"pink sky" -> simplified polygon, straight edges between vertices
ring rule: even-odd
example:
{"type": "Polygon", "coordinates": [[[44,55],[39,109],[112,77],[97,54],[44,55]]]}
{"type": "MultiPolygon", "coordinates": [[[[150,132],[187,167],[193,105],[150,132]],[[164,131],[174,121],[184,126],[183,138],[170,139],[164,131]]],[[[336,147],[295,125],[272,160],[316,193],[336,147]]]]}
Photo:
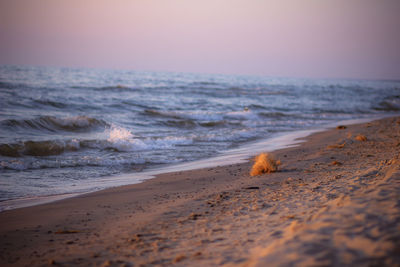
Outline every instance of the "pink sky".
{"type": "Polygon", "coordinates": [[[19,64],[109,68],[140,70],[246,74],[255,74],[273,76],[318,77],[339,77],[379,79],[400,79],[400,1],[396,0],[245,0],[78,0],[0,0],[0,64],[19,64]]]}

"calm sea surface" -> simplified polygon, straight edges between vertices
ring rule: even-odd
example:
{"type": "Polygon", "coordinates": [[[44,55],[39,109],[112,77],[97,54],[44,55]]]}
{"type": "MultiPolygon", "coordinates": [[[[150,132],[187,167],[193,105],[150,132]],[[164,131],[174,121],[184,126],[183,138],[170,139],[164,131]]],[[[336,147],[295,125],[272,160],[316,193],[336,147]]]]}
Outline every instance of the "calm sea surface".
{"type": "Polygon", "coordinates": [[[0,201],[27,197],[59,194],[83,191],[81,183],[92,184],[92,189],[101,188],[98,181],[103,177],[123,173],[133,173],[157,167],[216,156],[222,152],[259,139],[265,139],[281,133],[311,128],[341,120],[365,118],[379,115],[398,114],[400,107],[400,81],[321,80],[275,78],[266,77],[169,73],[15,66],[0,66],[0,201]]]}

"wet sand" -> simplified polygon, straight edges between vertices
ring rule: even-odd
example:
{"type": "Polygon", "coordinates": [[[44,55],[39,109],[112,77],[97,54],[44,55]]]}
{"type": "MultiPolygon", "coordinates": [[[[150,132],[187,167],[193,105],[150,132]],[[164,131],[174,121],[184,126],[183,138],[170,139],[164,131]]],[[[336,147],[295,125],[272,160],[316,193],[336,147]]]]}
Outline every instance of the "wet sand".
{"type": "Polygon", "coordinates": [[[365,124],[353,125],[314,134],[298,147],[276,151],[272,154],[282,162],[279,172],[253,177],[249,175],[252,162],[213,168],[163,174],[139,184],[114,188],[42,205],[0,212],[0,266],[149,266],[260,266],[400,266],[400,117],[380,120],[365,124]]]}

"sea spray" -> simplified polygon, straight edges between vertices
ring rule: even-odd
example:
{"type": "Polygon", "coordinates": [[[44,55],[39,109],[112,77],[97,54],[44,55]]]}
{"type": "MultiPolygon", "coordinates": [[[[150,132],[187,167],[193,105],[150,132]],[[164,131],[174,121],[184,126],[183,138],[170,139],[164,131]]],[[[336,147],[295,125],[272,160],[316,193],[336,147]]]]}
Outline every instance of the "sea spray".
{"type": "Polygon", "coordinates": [[[110,144],[110,148],[123,152],[142,150],[146,148],[146,144],[142,141],[137,138],[128,130],[122,127],[116,126],[117,125],[112,125],[111,129],[109,131],[109,136],[107,140],[110,144]]]}

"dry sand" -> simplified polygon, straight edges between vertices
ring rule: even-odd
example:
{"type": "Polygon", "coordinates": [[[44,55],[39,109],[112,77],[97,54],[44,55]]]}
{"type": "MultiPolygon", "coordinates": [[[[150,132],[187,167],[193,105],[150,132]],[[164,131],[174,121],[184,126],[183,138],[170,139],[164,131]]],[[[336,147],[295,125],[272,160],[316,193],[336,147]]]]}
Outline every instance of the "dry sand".
{"type": "Polygon", "coordinates": [[[312,135],[299,147],[281,150],[273,153],[282,163],[279,172],[250,177],[251,163],[165,174],[140,184],[115,188],[43,205],[7,211],[0,213],[0,266],[172,266],[351,266],[400,266],[400,118],[389,118],[365,124],[349,126],[344,129],[335,129],[312,135]],[[358,135],[366,136],[366,141],[356,140],[358,135]]]}

